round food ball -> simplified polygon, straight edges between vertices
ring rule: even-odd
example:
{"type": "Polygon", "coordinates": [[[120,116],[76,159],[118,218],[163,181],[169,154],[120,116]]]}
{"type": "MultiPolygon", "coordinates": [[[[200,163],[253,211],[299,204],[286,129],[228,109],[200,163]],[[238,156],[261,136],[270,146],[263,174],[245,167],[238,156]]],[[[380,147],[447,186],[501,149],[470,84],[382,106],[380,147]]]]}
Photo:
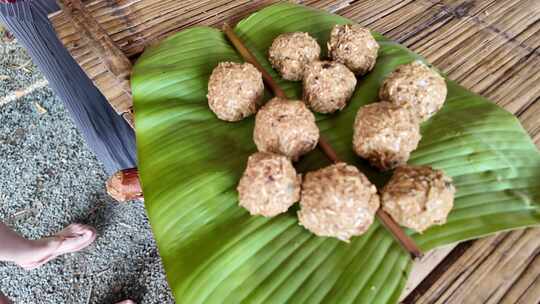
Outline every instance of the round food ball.
{"type": "Polygon", "coordinates": [[[271,217],[287,211],[287,209],[300,199],[300,195],[301,177],[297,173],[290,160],[284,156],[276,154],[263,152],[257,152],[249,157],[247,166],[237,188],[239,195],[239,205],[248,210],[251,215],[261,215],[267,217],[271,217]]]}
{"type": "Polygon", "coordinates": [[[275,38],[269,50],[269,60],[275,70],[276,69],[285,80],[298,81],[302,80],[304,73],[305,65],[311,61],[319,59],[321,51],[320,47],[316,40],[307,33],[303,32],[295,32],[282,34],[275,38]]]}
{"type": "Polygon", "coordinates": [[[300,224],[318,236],[334,237],[346,242],[353,236],[360,235],[367,231],[374,219],[375,214],[379,206],[379,198],[376,187],[355,167],[342,163],[338,163],[319,170],[307,173],[303,182],[300,204],[301,208],[298,214],[300,224]]]}
{"type": "Polygon", "coordinates": [[[307,64],[303,82],[303,90],[304,98],[308,106],[314,111],[321,113],[332,113],[338,110],[342,110],[346,106],[354,91],[357,81],[355,75],[344,65],[338,62],[322,61],[315,61],[307,64]]]}
{"type": "Polygon", "coordinates": [[[448,215],[453,206],[455,188],[452,183],[452,179],[444,174],[442,170],[435,170],[428,166],[403,166],[397,168],[387,185],[383,188],[381,196],[383,209],[397,222],[403,226],[413,229],[421,233],[429,227],[436,224],[440,225],[445,223],[448,215]]]}
{"type": "Polygon", "coordinates": [[[264,93],[264,87],[262,75],[252,64],[246,63],[222,62],[214,69],[209,79],[207,96],[210,109],[216,114],[219,119],[232,122],[237,121],[256,113],[260,101],[264,93]]]}
{"type": "Polygon", "coordinates": [[[416,117],[406,108],[389,102],[382,101],[364,106],[357,113],[354,125],[353,144],[353,148],[357,155],[366,159],[374,166],[382,170],[387,170],[392,169],[407,162],[412,151],[416,149],[421,138],[419,124],[416,117]]]}
{"type": "Polygon", "coordinates": [[[346,25],[335,25],[332,30],[330,35],[330,39],[328,43],[328,49],[329,55],[333,60],[345,64],[350,70],[359,75],[363,75],[372,70],[375,65],[379,49],[379,45],[369,30],[356,24],[348,24],[346,25]]]}
{"type": "Polygon", "coordinates": [[[256,115],[253,139],[259,151],[278,153],[286,156],[295,161],[302,155],[308,153],[316,147],[319,139],[319,130],[315,122],[315,116],[306,106],[302,101],[281,99],[276,97],[269,101],[256,115]]]}
{"type": "Polygon", "coordinates": [[[416,61],[409,64],[401,65],[384,80],[379,93],[381,100],[386,100],[401,105],[409,106],[417,115],[421,121],[425,121],[441,109],[445,101],[447,93],[447,89],[445,79],[433,70],[420,61],[416,61]]]}

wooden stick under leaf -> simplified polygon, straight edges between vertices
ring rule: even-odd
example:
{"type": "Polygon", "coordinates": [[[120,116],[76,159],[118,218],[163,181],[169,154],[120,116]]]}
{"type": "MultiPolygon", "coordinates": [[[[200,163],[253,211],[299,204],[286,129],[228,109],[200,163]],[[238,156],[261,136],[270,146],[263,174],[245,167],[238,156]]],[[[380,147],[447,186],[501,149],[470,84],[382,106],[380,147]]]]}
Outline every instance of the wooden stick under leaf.
{"type": "MultiPolygon", "coordinates": [[[[229,25],[225,23],[223,26],[223,31],[243,58],[248,62],[252,64],[259,69],[263,76],[264,80],[271,89],[275,95],[281,98],[286,98],[284,91],[280,88],[272,77],[263,67],[235,33],[229,25]]],[[[377,217],[399,242],[410,254],[414,258],[419,258],[423,256],[422,252],[413,239],[409,237],[393,219],[385,212],[381,208],[377,212],[377,217]]],[[[335,163],[340,162],[336,152],[326,140],[321,136],[319,140],[319,146],[329,160],[335,163]]]]}

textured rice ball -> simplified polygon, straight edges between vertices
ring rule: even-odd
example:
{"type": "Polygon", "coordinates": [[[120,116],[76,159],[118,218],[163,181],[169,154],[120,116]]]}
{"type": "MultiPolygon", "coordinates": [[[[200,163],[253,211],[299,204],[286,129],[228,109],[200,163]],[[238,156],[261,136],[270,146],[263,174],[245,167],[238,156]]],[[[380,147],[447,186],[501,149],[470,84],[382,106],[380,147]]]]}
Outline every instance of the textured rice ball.
{"type": "Polygon", "coordinates": [[[443,171],[435,170],[428,166],[404,166],[396,169],[388,184],[383,188],[381,196],[383,209],[397,222],[403,226],[413,229],[421,233],[429,227],[433,225],[440,225],[445,223],[448,215],[453,206],[455,188],[452,183],[452,179],[445,175],[443,171]]]}
{"type": "Polygon", "coordinates": [[[375,65],[379,49],[379,45],[369,30],[356,24],[348,24],[346,25],[335,25],[332,30],[330,35],[330,39],[328,43],[328,49],[329,55],[333,60],[345,64],[350,70],[359,75],[363,75],[372,70],[375,65]]]}
{"type": "Polygon", "coordinates": [[[316,147],[319,139],[319,130],[315,122],[315,116],[302,101],[280,99],[276,97],[269,101],[256,115],[253,139],[259,151],[278,153],[286,156],[295,161],[302,155],[308,153],[316,147]]]}
{"type": "Polygon", "coordinates": [[[256,113],[260,101],[264,93],[264,87],[262,75],[252,64],[246,63],[222,62],[214,69],[209,79],[207,99],[210,109],[216,114],[219,119],[232,122],[237,121],[256,113]]]}
{"type": "Polygon", "coordinates": [[[388,102],[383,101],[367,105],[361,108],[357,113],[354,125],[353,148],[357,155],[366,159],[374,166],[382,170],[388,170],[404,164],[408,161],[411,152],[416,149],[421,138],[419,124],[417,119],[407,108],[388,102]]]}
{"type": "Polygon", "coordinates": [[[303,183],[300,204],[301,208],[298,214],[300,224],[318,236],[334,237],[346,242],[353,236],[360,235],[367,231],[369,227],[373,222],[375,214],[379,206],[379,198],[376,187],[355,167],[341,162],[316,171],[307,173],[303,183]]]}
{"type": "Polygon", "coordinates": [[[300,199],[300,195],[301,177],[297,173],[290,160],[284,156],[265,152],[257,152],[249,157],[247,166],[237,188],[239,195],[239,205],[248,210],[251,215],[261,215],[267,217],[271,217],[287,211],[287,209],[300,199]]]}
{"type": "Polygon", "coordinates": [[[314,61],[307,65],[303,82],[303,89],[304,99],[309,107],[314,111],[321,113],[332,113],[338,110],[342,110],[347,104],[355,89],[357,81],[355,75],[344,65],[338,62],[320,61],[314,61]]]}
{"type": "Polygon", "coordinates": [[[275,38],[269,50],[269,60],[275,70],[276,69],[285,80],[298,81],[302,80],[304,73],[305,65],[310,62],[319,59],[321,51],[320,47],[316,40],[307,33],[303,32],[295,32],[282,34],[275,38]]]}
{"type": "Polygon", "coordinates": [[[420,61],[416,61],[409,64],[401,65],[384,80],[379,93],[381,100],[386,100],[401,105],[409,106],[417,115],[421,121],[425,121],[441,109],[446,99],[447,89],[445,79],[433,70],[420,61]]]}

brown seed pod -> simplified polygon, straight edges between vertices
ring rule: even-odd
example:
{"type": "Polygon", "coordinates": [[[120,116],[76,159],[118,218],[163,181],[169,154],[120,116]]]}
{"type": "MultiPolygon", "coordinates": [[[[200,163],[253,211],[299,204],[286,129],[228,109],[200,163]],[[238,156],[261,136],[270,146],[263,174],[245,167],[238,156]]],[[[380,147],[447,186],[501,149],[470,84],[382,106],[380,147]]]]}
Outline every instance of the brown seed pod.
{"type": "Polygon", "coordinates": [[[360,235],[367,231],[369,227],[373,222],[376,212],[379,207],[379,198],[376,187],[355,167],[342,163],[338,163],[319,170],[307,173],[302,184],[302,191],[300,203],[301,208],[298,214],[300,224],[318,236],[334,237],[346,242],[353,236],[360,235]]]}
{"type": "Polygon", "coordinates": [[[440,225],[445,223],[448,215],[453,206],[455,188],[452,183],[452,179],[444,174],[442,170],[435,170],[428,166],[407,166],[397,168],[387,185],[383,188],[381,196],[383,209],[397,222],[403,226],[413,229],[421,233],[429,227],[433,225],[440,225]]]}
{"type": "Polygon", "coordinates": [[[306,103],[313,111],[321,113],[332,113],[338,110],[342,110],[346,105],[354,92],[357,81],[355,75],[344,65],[338,62],[322,61],[314,61],[309,64],[306,67],[303,83],[303,92],[306,103]]]}
{"type": "Polygon", "coordinates": [[[295,32],[282,34],[275,38],[269,50],[269,60],[272,65],[280,74],[285,80],[298,81],[302,80],[304,73],[305,65],[314,60],[318,60],[320,56],[321,50],[316,40],[307,33],[303,32],[295,32]]]}
{"type": "Polygon", "coordinates": [[[207,96],[210,109],[216,114],[219,119],[232,122],[237,121],[256,113],[260,101],[264,93],[264,87],[262,75],[254,66],[249,63],[222,62],[214,69],[209,79],[207,96]]]}
{"type": "Polygon", "coordinates": [[[379,49],[379,45],[369,30],[356,24],[349,24],[345,25],[335,25],[332,30],[330,35],[330,39],[327,46],[329,55],[333,60],[345,64],[350,70],[359,75],[363,75],[372,70],[375,65],[379,49]]]}
{"type": "Polygon", "coordinates": [[[445,79],[436,72],[420,61],[414,61],[414,62],[400,66],[385,79],[380,89],[379,95],[382,100],[386,100],[400,105],[409,106],[414,113],[419,117],[420,121],[425,121],[441,109],[445,101],[447,93],[447,89],[445,79]]]}
{"type": "Polygon", "coordinates": [[[392,169],[407,162],[412,151],[416,149],[421,138],[419,124],[416,118],[407,108],[388,102],[381,101],[361,107],[356,116],[354,127],[353,144],[353,148],[357,155],[367,159],[374,166],[382,170],[387,170],[392,169]]]}
{"type": "Polygon", "coordinates": [[[276,97],[269,101],[256,115],[253,137],[255,143],[259,151],[276,153],[284,155],[295,161],[302,155],[309,152],[315,148],[318,142],[319,136],[319,130],[315,122],[315,117],[302,101],[280,99],[276,97]]]}
{"type": "Polygon", "coordinates": [[[284,156],[276,154],[263,152],[257,152],[249,157],[247,166],[237,188],[239,195],[239,205],[248,210],[251,215],[261,215],[267,217],[271,217],[287,211],[287,209],[300,199],[300,191],[301,177],[298,175],[290,160],[284,156]]]}

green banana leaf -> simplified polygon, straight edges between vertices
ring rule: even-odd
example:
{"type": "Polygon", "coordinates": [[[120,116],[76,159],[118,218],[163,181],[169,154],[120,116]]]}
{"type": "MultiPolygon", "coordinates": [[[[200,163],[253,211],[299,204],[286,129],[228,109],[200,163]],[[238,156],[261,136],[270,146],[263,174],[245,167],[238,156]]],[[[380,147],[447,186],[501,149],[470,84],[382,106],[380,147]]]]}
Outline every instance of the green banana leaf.
{"type": "MultiPolygon", "coordinates": [[[[132,82],[136,116],[139,163],[147,210],[171,288],[178,303],[397,303],[413,261],[379,222],[375,223],[364,236],[353,238],[350,244],[328,238],[316,237],[298,225],[295,209],[272,219],[251,216],[238,206],[235,188],[250,154],[257,150],[252,140],[253,117],[237,123],[219,121],[206,105],[207,82],[212,69],[221,61],[243,61],[219,29],[195,27],[176,34],[146,51],[135,65],[132,82]]],[[[421,235],[408,231],[424,250],[497,232],[540,223],[540,154],[516,118],[496,105],[448,80],[449,95],[444,108],[434,117],[422,125],[423,138],[409,163],[426,164],[442,169],[454,179],[457,191],[454,209],[445,225],[433,227],[421,235]]],[[[378,89],[385,76],[401,64],[423,58],[375,33],[381,48],[375,69],[360,80],[355,95],[347,108],[338,114],[317,116],[320,130],[346,162],[357,165],[380,187],[389,177],[369,168],[368,164],[354,155],[351,148],[353,120],[359,107],[377,100],[378,89]]],[[[235,30],[271,74],[279,80],[266,59],[267,48],[278,34],[295,31],[308,31],[325,47],[331,26],[352,21],[329,13],[291,4],[282,3],[265,8],[239,23],[235,30]]],[[[330,164],[317,149],[301,160],[297,166],[302,173],[330,164]]],[[[300,98],[300,84],[280,80],[280,84],[291,98],[300,98]]]]}

